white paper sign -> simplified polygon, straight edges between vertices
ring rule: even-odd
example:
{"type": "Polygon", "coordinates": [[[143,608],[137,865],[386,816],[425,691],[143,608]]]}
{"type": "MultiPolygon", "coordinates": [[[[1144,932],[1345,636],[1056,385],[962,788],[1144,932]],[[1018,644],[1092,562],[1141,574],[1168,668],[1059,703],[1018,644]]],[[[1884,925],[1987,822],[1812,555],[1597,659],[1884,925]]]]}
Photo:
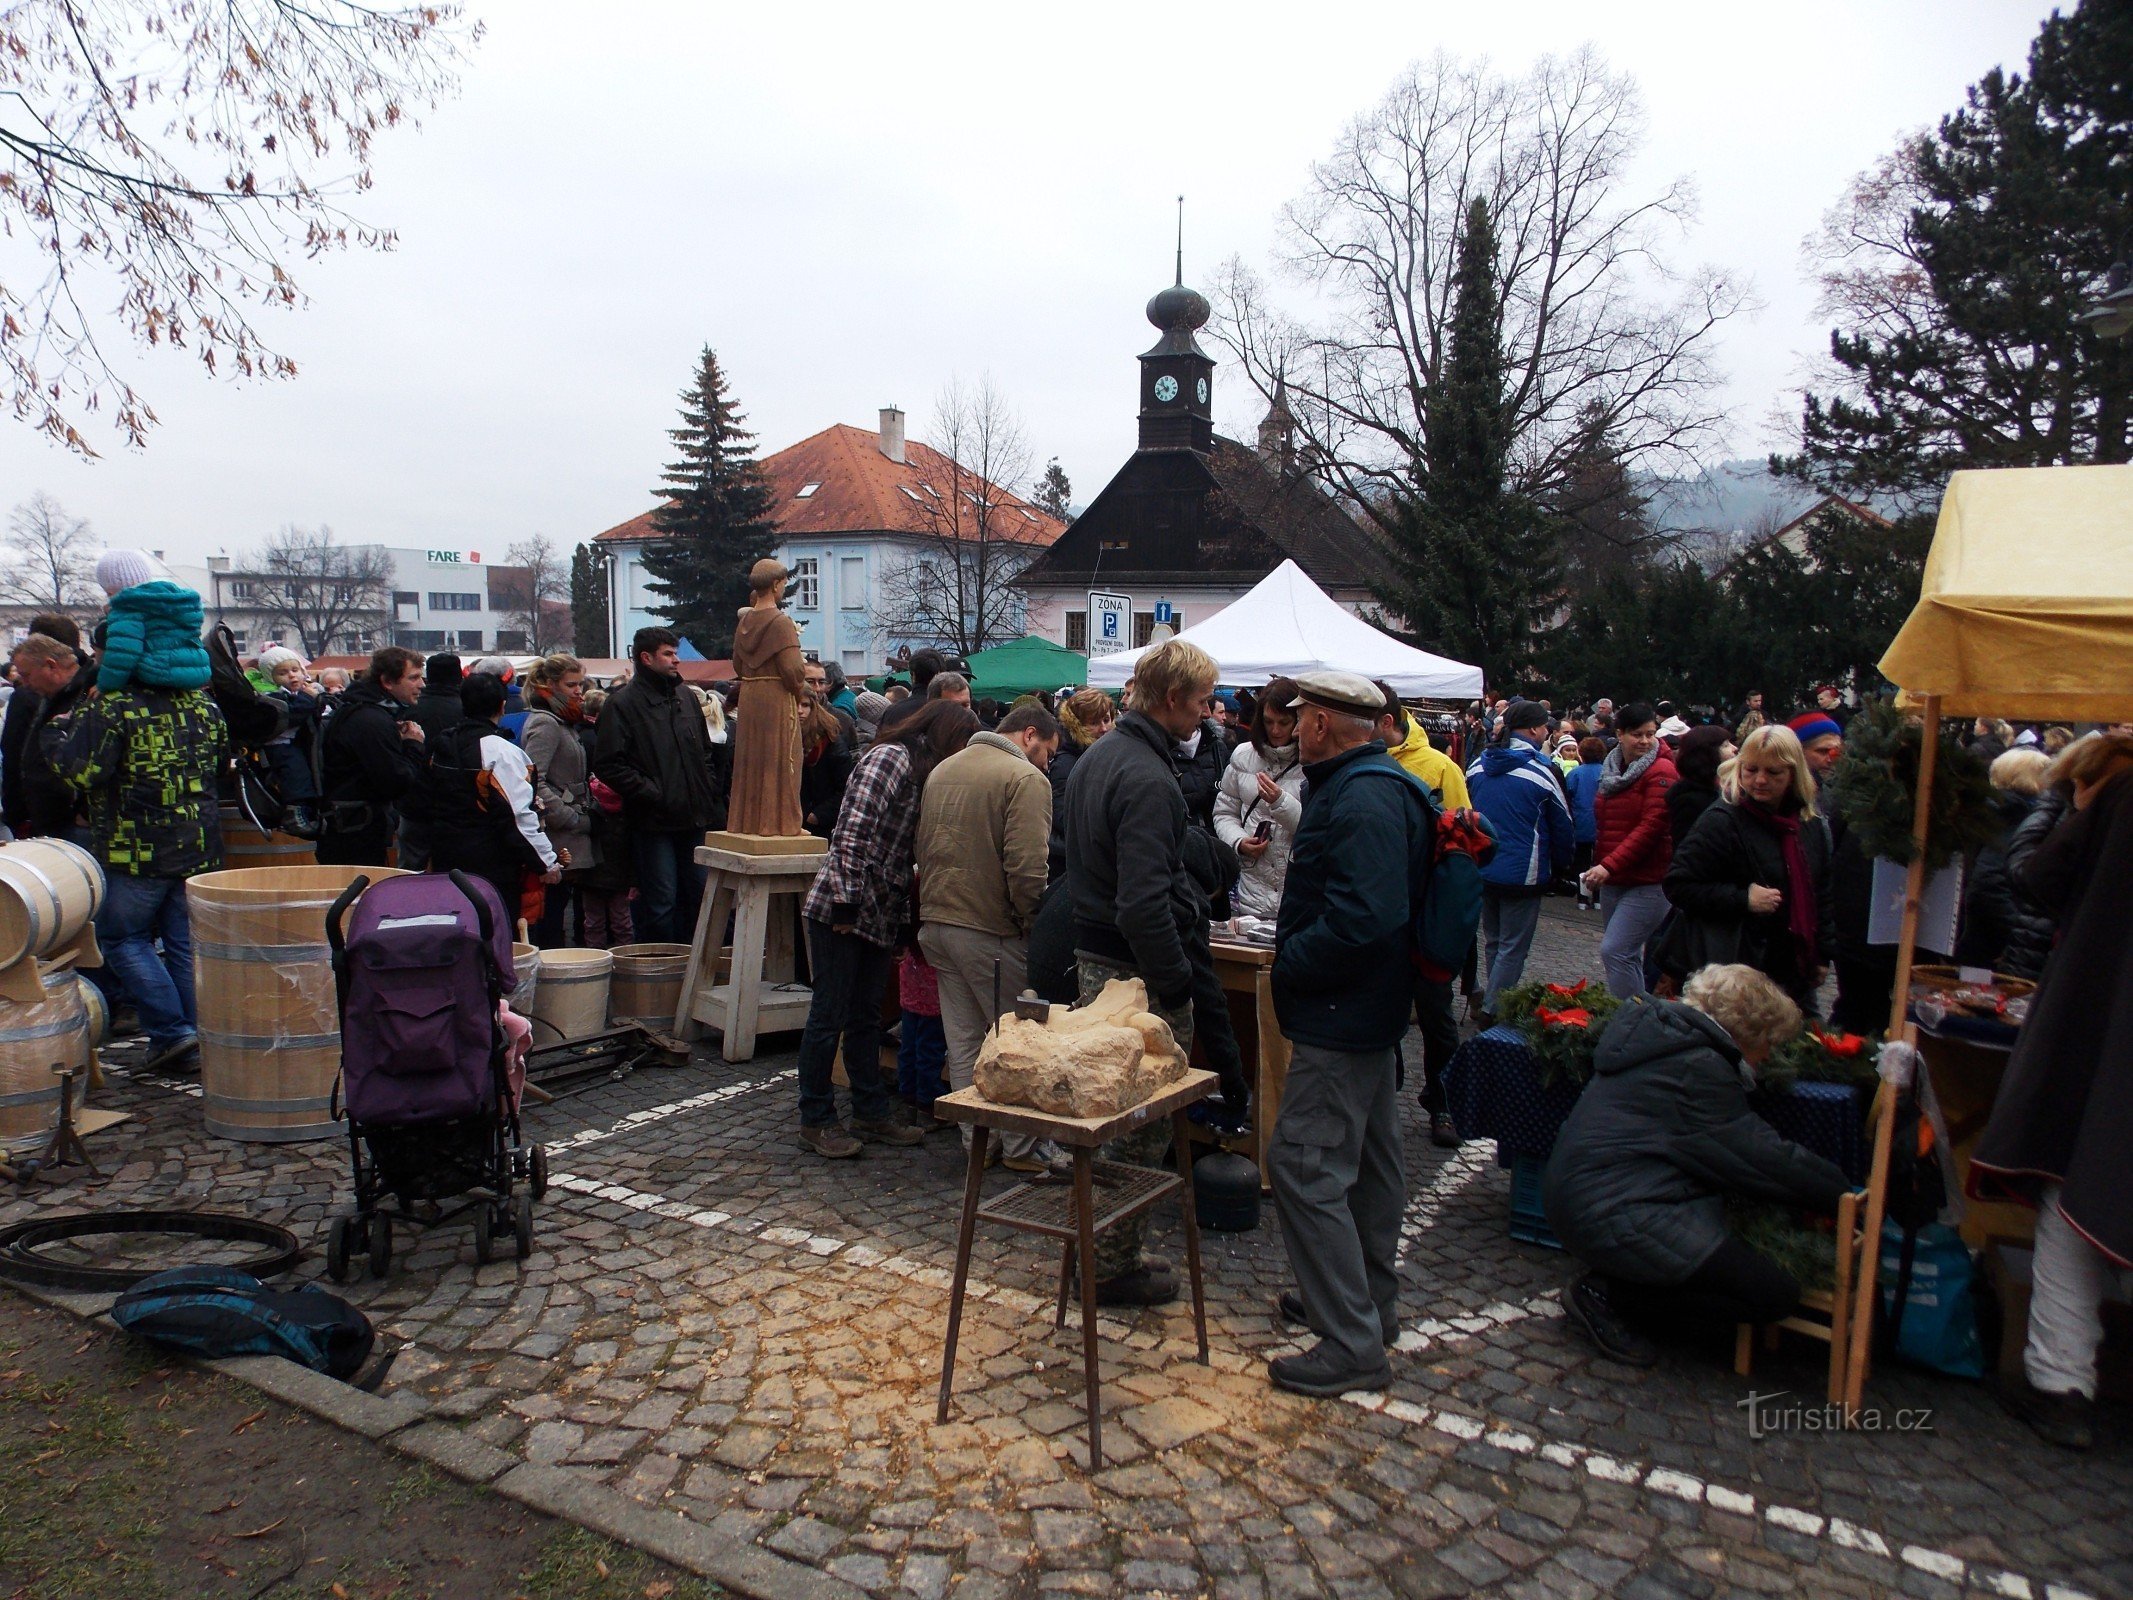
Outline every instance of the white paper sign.
{"type": "MultiPolygon", "coordinates": [[[[1955,949],[1963,872],[1958,861],[1929,877],[1923,893],[1917,937],[1918,948],[1946,953],[1955,949]]],[[[1889,860],[1877,858],[1873,863],[1872,897],[1867,938],[1869,944],[1893,945],[1899,942],[1909,868],[1889,860]]]]}

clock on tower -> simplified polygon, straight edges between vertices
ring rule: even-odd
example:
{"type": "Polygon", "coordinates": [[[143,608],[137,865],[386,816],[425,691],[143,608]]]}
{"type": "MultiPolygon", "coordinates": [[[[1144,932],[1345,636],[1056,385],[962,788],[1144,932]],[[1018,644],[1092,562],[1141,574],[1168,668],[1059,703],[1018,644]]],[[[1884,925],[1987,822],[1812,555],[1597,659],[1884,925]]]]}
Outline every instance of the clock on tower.
{"type": "Polygon", "coordinates": [[[1142,368],[1139,443],[1142,449],[1186,449],[1207,453],[1214,447],[1210,404],[1213,361],[1198,345],[1194,333],[1208,322],[1212,310],[1204,296],[1182,284],[1181,280],[1151,298],[1145,314],[1162,335],[1157,344],[1139,357],[1142,368]]]}

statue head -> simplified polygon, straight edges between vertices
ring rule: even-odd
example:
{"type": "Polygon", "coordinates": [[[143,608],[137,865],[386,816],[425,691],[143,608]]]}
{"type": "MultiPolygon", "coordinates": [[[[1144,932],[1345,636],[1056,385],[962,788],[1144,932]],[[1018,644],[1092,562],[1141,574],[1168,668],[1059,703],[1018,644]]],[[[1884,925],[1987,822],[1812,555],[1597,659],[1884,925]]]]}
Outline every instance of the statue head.
{"type": "Polygon", "coordinates": [[[783,587],[788,577],[787,569],[774,558],[763,558],[754,563],[750,571],[749,582],[752,599],[768,592],[775,598],[781,597],[783,587]]]}

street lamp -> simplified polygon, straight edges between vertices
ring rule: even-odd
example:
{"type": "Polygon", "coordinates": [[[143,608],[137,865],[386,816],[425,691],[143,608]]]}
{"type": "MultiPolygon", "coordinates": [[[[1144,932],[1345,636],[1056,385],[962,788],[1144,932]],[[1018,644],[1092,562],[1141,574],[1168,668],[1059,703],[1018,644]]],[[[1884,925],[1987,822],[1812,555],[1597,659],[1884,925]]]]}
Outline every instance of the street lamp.
{"type": "Polygon", "coordinates": [[[2133,330],[2133,270],[2122,258],[2110,267],[2097,301],[2077,316],[2077,322],[2091,328],[2102,338],[2113,339],[2124,337],[2133,330]]]}

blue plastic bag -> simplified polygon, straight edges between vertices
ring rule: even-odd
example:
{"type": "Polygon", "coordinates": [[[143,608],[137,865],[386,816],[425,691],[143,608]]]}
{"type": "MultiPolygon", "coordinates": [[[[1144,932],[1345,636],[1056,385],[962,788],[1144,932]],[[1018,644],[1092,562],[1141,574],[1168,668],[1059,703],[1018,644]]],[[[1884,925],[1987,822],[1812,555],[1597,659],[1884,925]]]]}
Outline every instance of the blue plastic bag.
{"type": "Polygon", "coordinates": [[[1901,1277],[1905,1233],[1896,1223],[1884,1224],[1881,1247],[1880,1283],[1885,1324],[1896,1326],[1895,1350],[1903,1360],[1953,1376],[1979,1378],[1984,1372],[1983,1353],[1976,1310],[1975,1264],[1971,1251],[1956,1230],[1938,1222],[1921,1228],[1915,1237],[1908,1286],[1899,1318],[1896,1296],[1901,1277]]]}

